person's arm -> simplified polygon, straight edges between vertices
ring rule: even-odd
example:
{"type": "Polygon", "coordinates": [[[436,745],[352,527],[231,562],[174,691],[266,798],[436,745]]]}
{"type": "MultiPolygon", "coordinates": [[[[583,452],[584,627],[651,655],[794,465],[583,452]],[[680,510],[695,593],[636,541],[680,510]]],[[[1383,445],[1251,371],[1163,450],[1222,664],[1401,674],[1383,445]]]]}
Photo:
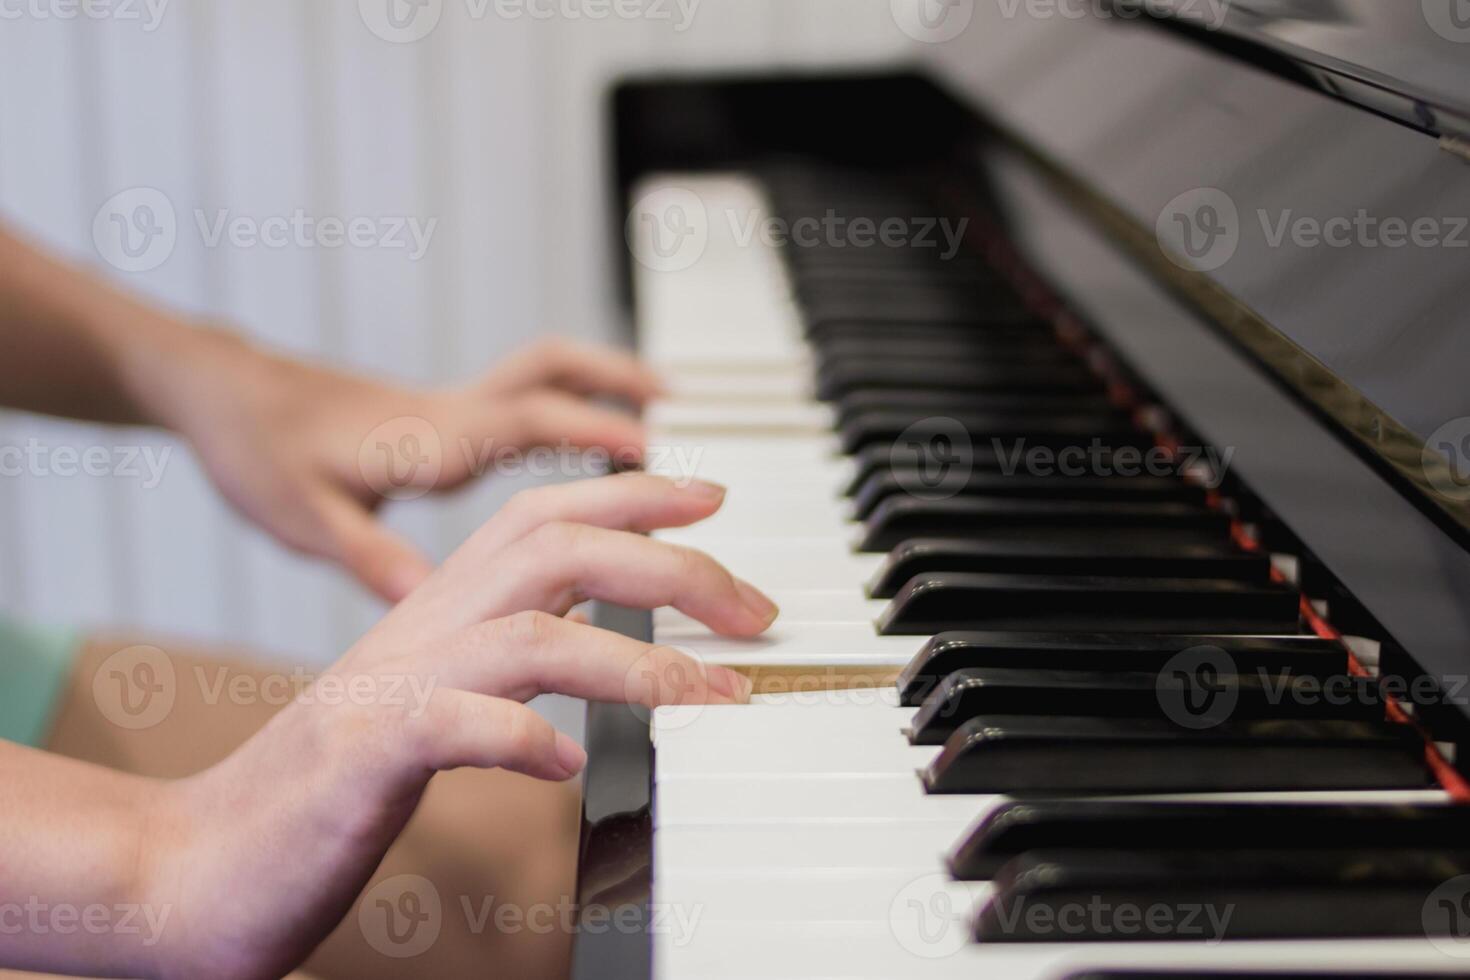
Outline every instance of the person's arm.
{"type": "Polygon", "coordinates": [[[0,228],[0,405],[78,419],[161,426],[190,441],[216,485],[234,507],[295,550],[338,561],[378,595],[397,602],[429,573],[430,562],[374,518],[383,499],[401,499],[461,485],[532,446],[594,448],[627,462],[637,461],[644,449],[643,428],[633,417],[590,400],[604,396],[640,405],[660,390],[656,376],[625,353],[561,341],[544,342],[514,355],[468,384],[426,391],[359,377],[273,354],[222,330],[195,325],[139,300],[90,274],[58,261],[0,228]]]}
{"type": "Polygon", "coordinates": [[[43,917],[18,929],[0,917],[0,964],[91,975],[275,977],[298,965],[346,913],[438,770],[467,766],[510,769],[543,779],[568,780],[586,764],[583,750],[522,703],[543,692],[638,704],[742,702],[749,696],[750,683],[730,670],[704,664],[673,648],[652,646],[561,617],[585,596],[641,607],[674,606],[727,635],[752,636],[767,628],[777,612],[769,600],[704,554],[652,540],[637,532],[695,522],[719,508],[723,492],[706,484],[680,488],[651,476],[629,475],[529,492],[515,499],[300,697],[229,758],[199,775],[174,782],[150,782],[0,744],[0,916],[30,905],[43,917]],[[94,916],[90,933],[56,927],[73,910],[94,916]]]}
{"type": "Polygon", "coordinates": [[[195,372],[191,365],[212,349],[240,344],[226,334],[194,328],[146,304],[89,273],[58,261],[0,226],[0,405],[57,416],[110,423],[166,425],[180,411],[176,404],[181,377],[195,372]]]}
{"type": "Polygon", "coordinates": [[[0,964],[13,968],[133,976],[150,976],[161,926],[167,926],[166,911],[140,908],[150,891],[143,859],[156,832],[155,816],[161,787],[157,782],[0,741],[0,869],[0,964]],[[129,920],[139,926],[128,930],[120,920],[129,908],[138,910],[129,920]],[[93,917],[93,927],[85,927],[84,915],[93,917]]]}

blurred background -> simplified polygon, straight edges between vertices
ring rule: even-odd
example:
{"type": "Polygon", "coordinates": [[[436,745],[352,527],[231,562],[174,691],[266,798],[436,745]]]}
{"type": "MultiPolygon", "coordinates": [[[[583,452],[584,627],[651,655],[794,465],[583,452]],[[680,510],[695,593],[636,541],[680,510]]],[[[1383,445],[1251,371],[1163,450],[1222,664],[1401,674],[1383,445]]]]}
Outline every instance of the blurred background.
{"type": "MultiPolygon", "coordinates": [[[[0,217],[64,254],[192,316],[225,320],[258,340],[327,362],[421,384],[464,378],[516,346],[553,331],[593,340],[614,337],[601,106],[610,81],[622,73],[693,68],[879,63],[907,58],[916,43],[898,27],[886,0],[492,0],[18,0],[0,10],[0,217]],[[397,224],[428,232],[427,248],[374,246],[325,248],[308,237],[273,246],[216,231],[239,218],[259,229],[269,220],[365,219],[386,234],[397,224]],[[103,261],[93,238],[117,200],[171,212],[177,234],[165,256],[147,255],[129,272],[103,261]]],[[[0,416],[0,445],[148,452],[164,463],[158,480],[140,460],[134,476],[0,476],[0,606],[29,620],[102,626],[240,645],[297,662],[328,663],[379,616],[382,609],[338,573],[284,551],[227,510],[185,450],[152,433],[83,427],[12,414],[0,416]]],[[[443,556],[527,478],[501,478],[453,499],[396,505],[388,519],[436,556],[443,556]]]]}

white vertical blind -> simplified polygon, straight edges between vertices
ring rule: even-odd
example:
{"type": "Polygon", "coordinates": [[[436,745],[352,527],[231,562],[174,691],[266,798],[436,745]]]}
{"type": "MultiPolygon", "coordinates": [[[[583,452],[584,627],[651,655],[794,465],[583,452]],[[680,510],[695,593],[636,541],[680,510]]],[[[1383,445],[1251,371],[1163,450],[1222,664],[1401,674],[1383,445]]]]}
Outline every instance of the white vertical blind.
{"type": "MultiPolygon", "coordinates": [[[[450,380],[547,331],[594,339],[609,336],[610,285],[601,110],[608,84],[621,73],[676,68],[833,64],[904,57],[911,43],[891,17],[889,0],[689,0],[644,5],[662,16],[591,18],[604,4],[582,0],[436,0],[417,6],[402,0],[162,0],[108,8],[135,12],[139,19],[59,17],[77,6],[39,0],[0,20],[0,217],[67,255],[192,315],[228,320],[262,341],[299,354],[416,383],[450,380]],[[299,213],[315,218],[404,218],[438,222],[423,258],[388,249],[209,245],[207,235],[222,215],[259,221],[299,213]],[[92,241],[92,219],[111,196],[140,186],[163,192],[177,219],[177,243],[165,262],[146,272],[122,272],[102,262],[92,241]],[[407,44],[381,38],[390,4],[399,15],[439,16],[428,35],[407,44]]],[[[11,413],[0,416],[0,445],[134,446],[171,454],[158,486],[131,477],[0,476],[0,608],[39,620],[133,627],[243,645],[309,662],[332,659],[378,614],[380,608],[334,571],[283,551],[223,507],[184,448],[157,434],[59,423],[11,413]]],[[[448,552],[517,485],[501,480],[447,501],[420,501],[394,508],[387,518],[436,556],[448,552]]]]}

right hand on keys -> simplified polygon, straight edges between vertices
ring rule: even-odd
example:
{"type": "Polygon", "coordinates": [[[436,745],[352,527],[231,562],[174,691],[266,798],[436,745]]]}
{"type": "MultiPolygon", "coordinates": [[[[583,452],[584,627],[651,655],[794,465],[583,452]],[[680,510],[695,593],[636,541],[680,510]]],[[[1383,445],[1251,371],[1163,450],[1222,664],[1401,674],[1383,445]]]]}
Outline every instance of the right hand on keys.
{"type": "Polygon", "coordinates": [[[432,773],[461,766],[502,767],[545,779],[568,780],[586,764],[584,751],[522,703],[547,691],[600,701],[736,703],[749,699],[750,683],[733,671],[703,664],[679,651],[630,639],[561,617],[588,597],[644,608],[672,605],[727,636],[754,636],[777,616],[772,602],[705,554],[650,539],[637,532],[694,523],[718,510],[724,490],[699,482],[683,488],[659,477],[631,474],[537,490],[517,496],[317,681],[346,691],[346,700],[300,699],[222,764],[154,793],[140,863],[150,900],[176,909],[150,974],[260,977],[280,975],[300,963],[340,920],[412,813],[432,773]]]}

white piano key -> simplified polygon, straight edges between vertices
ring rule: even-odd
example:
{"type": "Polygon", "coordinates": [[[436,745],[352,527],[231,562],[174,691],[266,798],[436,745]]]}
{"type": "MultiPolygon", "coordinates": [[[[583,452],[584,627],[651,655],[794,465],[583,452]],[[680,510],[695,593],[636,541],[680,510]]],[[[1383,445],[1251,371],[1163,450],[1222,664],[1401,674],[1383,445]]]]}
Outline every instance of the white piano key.
{"type": "Polygon", "coordinates": [[[829,406],[815,402],[734,402],[709,404],[666,400],[653,403],[645,411],[645,423],[654,431],[693,438],[704,435],[739,434],[768,434],[778,433],[823,435],[830,432],[835,424],[835,414],[829,406]]]}
{"type": "Polygon", "coordinates": [[[754,539],[747,537],[676,535],[660,531],[655,537],[700,548],[714,556],[733,573],[754,583],[769,592],[796,589],[821,590],[835,586],[850,590],[855,600],[862,600],[862,588],[876,573],[885,560],[883,555],[852,552],[838,537],[796,537],[780,539],[754,539]]]}
{"type": "Polygon", "coordinates": [[[891,706],[876,690],[867,703],[857,703],[849,699],[835,699],[823,704],[821,692],[806,694],[806,704],[795,701],[774,704],[666,706],[654,709],[651,738],[656,749],[666,736],[692,742],[731,739],[743,739],[753,742],[789,743],[814,737],[872,742],[891,742],[912,719],[917,709],[891,706]]]}
{"type": "Polygon", "coordinates": [[[867,623],[853,624],[812,623],[788,626],[779,620],[761,637],[746,639],[718,636],[703,628],[670,628],[654,634],[658,643],[675,645],[708,662],[738,667],[780,666],[821,668],[836,665],[880,667],[901,667],[907,664],[921,648],[927,638],[912,636],[881,636],[867,623]]]}
{"type": "Polygon", "coordinates": [[[789,472],[805,469],[816,470],[827,469],[852,475],[854,463],[840,455],[836,436],[829,434],[742,435],[727,433],[692,434],[649,428],[649,445],[679,448],[690,454],[698,452],[709,465],[723,467],[750,486],[766,485],[777,488],[789,472]]]}
{"type": "MultiPolygon", "coordinates": [[[[766,580],[756,577],[749,580],[761,582],[765,593],[780,607],[782,624],[788,627],[810,624],[872,624],[888,605],[888,600],[865,600],[855,587],[842,590],[771,588],[766,580]]],[[[656,630],[694,628],[698,621],[673,608],[662,608],[654,612],[654,625],[656,630]]]]}
{"type": "MultiPolygon", "coordinates": [[[[654,942],[654,976],[694,980],[869,980],[932,978],[936,980],[1027,980],[1041,973],[993,972],[976,968],[988,959],[977,945],[962,946],[948,955],[927,957],[901,947],[890,929],[865,922],[839,921],[760,922],[759,941],[752,942],[751,923],[701,919],[695,908],[681,908],[682,917],[677,919],[672,910],[665,915],[668,925],[654,942]]],[[[1035,951],[1021,950],[1027,957],[1035,957],[1035,951]]]]}
{"type": "Polygon", "coordinates": [[[964,832],[967,822],[910,821],[889,823],[879,827],[862,824],[765,823],[710,826],[662,826],[655,838],[655,874],[672,867],[693,872],[745,870],[843,868],[867,870],[896,870],[919,874],[939,868],[946,850],[964,832]]]}
{"type": "Polygon", "coordinates": [[[655,945],[655,976],[695,980],[814,980],[889,980],[900,977],[910,980],[1057,980],[1074,972],[1099,969],[1169,972],[1208,972],[1231,971],[1271,973],[1296,970],[1341,980],[1372,972],[1420,972],[1448,976],[1464,976],[1466,960],[1447,955],[1423,939],[1387,939],[1210,943],[998,944],[959,943],[960,936],[936,929],[928,945],[909,932],[902,941],[893,931],[856,922],[761,922],[758,942],[751,942],[751,923],[703,920],[688,908],[680,930],[671,926],[655,945]]]}
{"type": "Polygon", "coordinates": [[[695,920],[693,927],[679,928],[671,925],[654,943],[654,975],[658,978],[684,980],[918,980],[922,978],[966,980],[995,977],[999,980],[1057,979],[1037,970],[992,972],[978,965],[990,961],[978,947],[967,947],[948,957],[928,959],[907,951],[897,943],[886,929],[867,923],[761,923],[759,942],[751,942],[750,924],[695,920]]]}
{"type": "Polygon", "coordinates": [[[962,882],[944,879],[932,872],[916,874],[905,870],[827,869],[789,869],[717,871],[691,871],[676,866],[658,871],[659,894],[677,894],[681,903],[700,912],[700,920],[760,923],[775,921],[860,921],[886,929],[896,903],[919,880],[927,898],[937,898],[962,919],[968,919],[976,905],[992,890],[989,882],[962,882]]]}
{"type": "Polygon", "coordinates": [[[816,735],[794,742],[764,742],[741,737],[701,739],[662,738],[657,751],[656,762],[659,778],[713,772],[722,776],[875,773],[913,774],[929,764],[940,751],[938,746],[911,745],[895,730],[894,738],[850,740],[839,737],[825,738],[816,735]]]}
{"type": "Polygon", "coordinates": [[[650,435],[645,467],[648,471],[679,482],[696,478],[725,485],[734,496],[761,496],[799,493],[813,502],[823,500],[833,504],[833,513],[846,518],[851,505],[842,493],[852,479],[852,466],[848,461],[825,454],[825,447],[808,447],[799,461],[782,459],[785,454],[761,455],[723,452],[714,440],[675,439],[665,434],[650,435]]]}
{"type": "Polygon", "coordinates": [[[658,532],[658,537],[683,544],[707,538],[751,536],[778,538],[802,534],[840,538],[851,535],[856,525],[847,519],[841,502],[799,493],[765,494],[743,493],[732,486],[721,508],[714,514],[693,526],[658,532]]]}
{"type": "Polygon", "coordinates": [[[851,503],[839,490],[847,485],[848,476],[844,467],[825,465],[789,469],[781,474],[779,487],[750,485],[738,465],[715,466],[711,464],[711,458],[697,447],[676,446],[672,447],[650,444],[645,459],[646,471],[682,484],[698,479],[723,485],[738,497],[783,492],[800,491],[813,501],[826,500],[832,505],[834,513],[844,519],[850,518],[851,503]]]}
{"type": "Polygon", "coordinates": [[[998,796],[928,795],[913,772],[854,774],[742,775],[737,777],[699,773],[676,775],[661,770],[656,778],[654,821],[656,826],[811,822],[820,825],[930,821],[950,827],[965,827],[1003,799],[998,796]]]}
{"type": "MultiPolygon", "coordinates": [[[[643,201],[656,192],[677,195],[667,203],[678,205],[704,234],[703,248],[689,260],[664,268],[635,261],[634,286],[639,317],[640,347],[650,360],[676,373],[681,364],[791,365],[802,357],[800,322],[774,253],[758,244],[753,247],[739,241],[729,216],[759,213],[761,198],[758,188],[736,175],[681,175],[675,178],[651,176],[634,189],[634,200],[643,201]]],[[[659,219],[659,207],[648,216],[659,219]]]]}
{"type": "Polygon", "coordinates": [[[854,687],[831,690],[796,690],[757,694],[749,700],[752,705],[803,707],[814,705],[852,705],[864,707],[881,704],[894,708],[902,708],[896,687],[886,684],[882,686],[854,687]]]}
{"type": "Polygon", "coordinates": [[[770,402],[809,403],[813,401],[811,365],[804,359],[787,367],[768,366],[758,371],[734,371],[723,365],[702,366],[684,365],[666,373],[663,378],[670,400],[690,404],[723,404],[733,402],[765,401],[770,402]]]}

